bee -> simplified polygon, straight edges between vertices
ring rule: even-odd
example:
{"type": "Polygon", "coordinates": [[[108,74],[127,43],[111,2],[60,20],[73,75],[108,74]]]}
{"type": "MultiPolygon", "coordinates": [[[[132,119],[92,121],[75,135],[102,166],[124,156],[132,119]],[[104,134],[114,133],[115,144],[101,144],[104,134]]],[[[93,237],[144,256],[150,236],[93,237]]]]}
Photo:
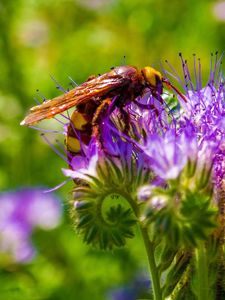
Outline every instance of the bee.
{"type": "Polygon", "coordinates": [[[150,90],[153,96],[161,102],[163,101],[161,96],[163,92],[163,85],[173,89],[186,102],[185,96],[178,90],[166,79],[162,76],[160,72],[148,66],[141,69],[131,66],[121,66],[110,69],[111,71],[97,77],[92,76],[85,82],[64,94],[50,100],[48,100],[39,105],[32,107],[29,113],[20,124],[29,126],[42,120],[52,118],[56,115],[61,113],[75,106],[75,110],[71,116],[66,143],[68,150],[75,153],[80,151],[80,141],[88,144],[93,135],[99,140],[101,139],[100,126],[106,116],[110,115],[117,107],[120,111],[125,124],[125,131],[129,126],[129,116],[124,107],[129,103],[134,102],[138,104],[137,98],[145,93],[146,89],[150,90]]]}

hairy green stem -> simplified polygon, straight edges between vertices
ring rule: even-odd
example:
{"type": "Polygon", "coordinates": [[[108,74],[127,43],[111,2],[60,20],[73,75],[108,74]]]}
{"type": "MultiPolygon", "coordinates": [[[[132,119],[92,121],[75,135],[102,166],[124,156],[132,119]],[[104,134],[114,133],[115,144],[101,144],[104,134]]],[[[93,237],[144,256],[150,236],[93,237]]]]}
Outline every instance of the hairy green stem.
{"type": "MultiPolygon", "coordinates": [[[[148,229],[140,224],[140,229],[144,243],[145,248],[147,255],[149,267],[150,275],[151,286],[152,286],[154,300],[163,300],[162,297],[162,290],[160,285],[160,281],[159,274],[156,264],[154,253],[154,248],[153,244],[150,239],[148,233],[148,229]]],[[[139,213],[139,209],[136,203],[129,194],[125,193],[122,191],[115,191],[122,195],[125,199],[127,199],[131,206],[133,210],[135,215],[138,217],[139,213]]]]}
{"type": "Polygon", "coordinates": [[[146,227],[144,227],[140,226],[141,231],[148,259],[149,267],[151,278],[151,283],[153,291],[154,300],[162,300],[162,291],[160,286],[160,282],[159,273],[156,264],[154,253],[154,248],[152,243],[149,238],[148,232],[146,227]]]}
{"type": "Polygon", "coordinates": [[[209,289],[208,274],[207,259],[206,254],[206,250],[204,244],[205,243],[201,243],[195,252],[196,262],[196,266],[197,286],[197,299],[200,300],[209,300],[209,289]]]}

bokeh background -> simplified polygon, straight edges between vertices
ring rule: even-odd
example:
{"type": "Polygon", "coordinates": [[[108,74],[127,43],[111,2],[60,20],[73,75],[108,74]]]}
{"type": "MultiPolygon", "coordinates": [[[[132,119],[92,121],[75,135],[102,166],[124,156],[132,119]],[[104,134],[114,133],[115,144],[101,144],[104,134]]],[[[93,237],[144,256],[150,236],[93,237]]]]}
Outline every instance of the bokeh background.
{"type": "MultiPolygon", "coordinates": [[[[51,75],[66,89],[70,87],[70,75],[78,84],[87,79],[89,75],[106,72],[113,66],[124,64],[134,65],[140,67],[151,65],[159,69],[166,58],[176,68],[180,69],[179,51],[192,65],[193,53],[201,57],[203,77],[207,77],[210,66],[210,53],[217,51],[221,54],[225,47],[225,2],[206,0],[175,0],[171,1],[161,0],[8,0],[0,0],[0,191],[14,190],[21,187],[40,186],[51,188],[64,181],[61,168],[66,167],[65,162],[50,149],[40,136],[40,132],[18,125],[30,107],[35,104],[34,98],[41,99],[40,93],[49,99],[60,94],[51,75]]],[[[145,255],[137,233],[137,240],[129,242],[129,247],[108,253],[92,249],[83,244],[74,231],[72,223],[69,217],[68,202],[71,196],[72,184],[69,183],[55,193],[60,197],[64,213],[61,225],[53,231],[45,232],[40,230],[34,233],[33,239],[37,252],[36,258],[28,264],[5,263],[0,259],[0,299],[6,300],[15,299],[34,299],[59,300],[64,299],[93,300],[110,299],[110,291],[126,286],[137,277],[147,273],[145,255]]],[[[50,142],[54,143],[55,136],[50,142]]]]}

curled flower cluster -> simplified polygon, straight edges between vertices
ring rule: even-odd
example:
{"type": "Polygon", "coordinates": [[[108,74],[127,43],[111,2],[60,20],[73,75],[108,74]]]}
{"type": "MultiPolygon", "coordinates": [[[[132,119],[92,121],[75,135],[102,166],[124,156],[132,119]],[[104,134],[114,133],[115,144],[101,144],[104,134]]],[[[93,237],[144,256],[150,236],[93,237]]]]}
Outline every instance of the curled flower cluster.
{"type": "Polygon", "coordinates": [[[49,230],[54,228],[60,223],[61,211],[60,203],[57,198],[52,195],[43,193],[43,190],[39,189],[24,189],[13,192],[8,192],[0,194],[0,254],[8,254],[14,261],[23,263],[31,261],[35,255],[36,251],[31,242],[31,237],[32,231],[36,228],[40,228],[44,230],[49,230]]]}
{"type": "MultiPolygon", "coordinates": [[[[134,212],[133,220],[129,216],[127,222],[133,225],[135,219],[142,219],[149,215],[149,207],[171,214],[170,220],[176,219],[171,228],[175,227],[181,237],[184,231],[189,237],[198,224],[203,218],[207,219],[208,226],[203,230],[199,229],[199,236],[204,236],[209,229],[215,226],[212,216],[215,212],[214,207],[209,211],[203,209],[201,216],[196,216],[195,220],[190,223],[185,215],[184,209],[188,198],[195,198],[196,192],[200,198],[211,199],[214,189],[220,189],[225,175],[224,146],[224,79],[221,72],[221,59],[216,54],[214,63],[212,58],[210,75],[206,86],[202,87],[200,59],[197,64],[194,56],[194,81],[191,78],[187,63],[181,56],[183,75],[182,79],[168,63],[171,70],[164,70],[164,75],[168,80],[172,79],[177,82],[184,94],[183,99],[178,94],[176,98],[171,92],[164,91],[162,98],[158,99],[148,91],[136,101],[128,103],[124,109],[129,116],[129,131],[124,130],[126,125],[120,117],[119,109],[105,117],[100,125],[101,147],[97,136],[93,137],[88,144],[79,139],[81,151],[77,154],[67,150],[69,169],[63,169],[64,174],[75,181],[76,185],[74,193],[76,204],[72,214],[75,218],[78,230],[82,233],[86,242],[100,245],[101,248],[111,248],[115,245],[120,246],[124,245],[126,237],[133,237],[132,230],[124,234],[120,242],[114,237],[119,234],[114,232],[111,218],[114,218],[114,213],[103,209],[104,198],[112,194],[117,194],[128,201],[134,212]],[[144,214],[140,204],[142,200],[141,190],[144,185],[145,191],[145,201],[148,205],[144,214]],[[151,191],[146,199],[146,190],[151,191]],[[180,214],[177,218],[177,208],[180,214]],[[86,204],[91,202],[90,206],[86,204]]],[[[127,208],[121,209],[121,203],[113,202],[114,211],[121,210],[121,215],[126,214],[127,208]]],[[[64,133],[68,135],[71,128],[70,118],[69,123],[64,126],[64,133]]],[[[157,228],[163,228],[162,223],[166,222],[164,215],[157,228]]],[[[126,224],[126,217],[122,219],[126,224]]],[[[191,243],[196,243],[194,238],[191,243]]]]}
{"type": "MultiPolygon", "coordinates": [[[[197,69],[195,69],[195,78],[196,82],[195,86],[191,79],[187,64],[182,58],[183,67],[184,81],[176,74],[173,75],[184,91],[187,102],[185,102],[178,95],[176,100],[172,95],[165,92],[163,96],[164,100],[163,105],[148,92],[139,100],[140,106],[136,103],[129,103],[125,108],[130,117],[130,129],[128,134],[124,134],[121,128],[121,121],[117,110],[101,124],[101,134],[104,145],[104,152],[97,148],[97,142],[95,138],[91,139],[90,143],[88,147],[80,140],[81,148],[84,154],[70,158],[70,170],[64,170],[65,175],[74,178],[83,178],[84,174],[96,175],[96,168],[98,160],[111,159],[116,160],[120,164],[127,159],[121,151],[121,145],[130,149],[128,150],[138,157],[140,155],[145,156],[144,163],[146,168],[153,170],[157,176],[165,180],[169,179],[176,178],[189,160],[207,161],[207,166],[213,165],[213,179],[215,184],[219,187],[224,176],[224,163],[223,159],[224,143],[224,79],[220,72],[221,58],[216,60],[210,71],[210,76],[206,87],[202,88],[201,73],[197,74],[197,69]],[[153,109],[146,109],[147,105],[153,109]]],[[[165,70],[165,73],[172,74],[165,70]]]]}
{"type": "MultiPolygon", "coordinates": [[[[86,133],[81,127],[75,129],[73,116],[63,116],[68,121],[64,126],[67,147],[65,159],[70,166],[62,172],[74,181],[75,185],[72,202],[72,216],[76,227],[85,242],[103,249],[125,246],[128,239],[134,236],[134,224],[139,225],[148,255],[154,299],[192,299],[196,294],[198,299],[210,299],[205,296],[205,285],[209,290],[216,285],[220,287],[216,289],[225,291],[221,283],[225,268],[221,258],[223,252],[225,219],[224,215],[225,145],[225,123],[224,119],[225,105],[225,83],[221,69],[222,59],[217,53],[211,57],[211,67],[208,82],[203,87],[200,61],[194,56],[194,76],[191,76],[187,63],[180,54],[182,69],[181,77],[167,62],[168,68],[164,70],[164,83],[172,81],[175,95],[165,89],[158,94],[147,87],[145,93],[124,105],[123,110],[117,108],[105,114],[92,137],[87,138],[87,133],[91,132],[93,124],[89,121],[86,133]],[[202,271],[215,265],[218,267],[218,277],[215,272],[207,278],[207,272],[202,271]],[[194,274],[197,283],[191,284],[190,274],[194,274]],[[208,263],[202,270],[200,260],[208,263]],[[207,255],[204,246],[207,241],[207,255]],[[196,258],[192,253],[196,250],[196,258]],[[126,123],[124,116],[130,122],[126,123]]],[[[83,119],[88,118],[92,120],[93,116],[84,115],[83,119]]],[[[98,101],[102,103],[101,97],[98,101]]]]}

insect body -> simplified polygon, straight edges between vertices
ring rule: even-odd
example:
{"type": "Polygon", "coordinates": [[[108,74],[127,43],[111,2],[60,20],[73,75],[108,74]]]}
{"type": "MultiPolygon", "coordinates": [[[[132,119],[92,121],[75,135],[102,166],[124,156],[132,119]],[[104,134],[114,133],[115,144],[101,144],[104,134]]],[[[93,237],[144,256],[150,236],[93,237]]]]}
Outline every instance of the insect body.
{"type": "Polygon", "coordinates": [[[150,67],[146,67],[141,69],[131,66],[121,66],[113,69],[109,72],[99,76],[90,79],[66,93],[51,100],[46,101],[39,105],[31,108],[29,113],[20,124],[29,126],[44,119],[51,118],[73,107],[77,107],[71,118],[71,124],[69,130],[67,146],[73,152],[79,151],[78,138],[73,132],[73,127],[80,132],[80,139],[87,144],[90,139],[91,135],[100,137],[100,125],[106,114],[110,114],[117,106],[120,110],[125,122],[125,127],[129,126],[129,117],[123,108],[126,104],[136,100],[137,96],[142,96],[147,87],[151,92],[153,96],[162,101],[161,95],[163,90],[163,83],[172,88],[186,101],[184,97],[168,80],[163,78],[161,73],[150,67]]]}

